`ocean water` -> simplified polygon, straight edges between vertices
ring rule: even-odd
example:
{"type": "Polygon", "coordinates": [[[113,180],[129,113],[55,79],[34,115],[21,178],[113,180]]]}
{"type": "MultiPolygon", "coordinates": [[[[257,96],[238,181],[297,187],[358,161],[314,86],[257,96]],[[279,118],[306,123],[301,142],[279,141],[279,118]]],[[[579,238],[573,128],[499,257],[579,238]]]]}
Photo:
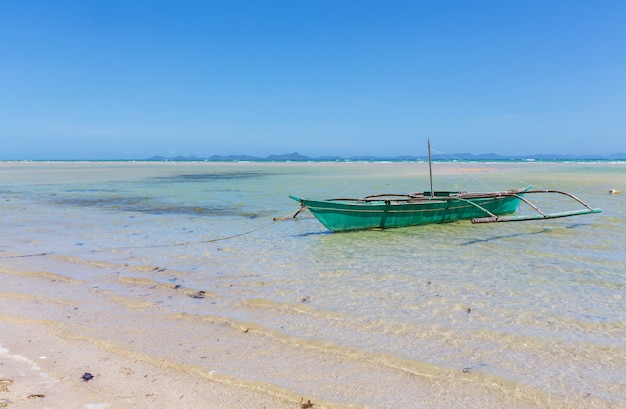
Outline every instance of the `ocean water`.
{"type": "MultiPolygon", "coordinates": [[[[15,309],[2,314],[26,325],[34,318],[47,323],[62,336],[81,338],[129,357],[140,353],[143,360],[292,399],[303,397],[321,407],[407,408],[411,407],[626,408],[626,163],[434,163],[435,190],[501,190],[528,185],[571,192],[604,213],[545,221],[475,225],[465,222],[378,231],[330,233],[307,212],[287,221],[273,221],[300,208],[288,194],[310,198],[357,197],[375,193],[405,193],[429,189],[426,163],[298,163],[0,162],[0,256],[1,298],[11,299],[15,309]],[[612,187],[625,193],[610,196],[612,187]]],[[[536,197],[539,207],[556,212],[578,208],[571,200],[536,197]]]]}

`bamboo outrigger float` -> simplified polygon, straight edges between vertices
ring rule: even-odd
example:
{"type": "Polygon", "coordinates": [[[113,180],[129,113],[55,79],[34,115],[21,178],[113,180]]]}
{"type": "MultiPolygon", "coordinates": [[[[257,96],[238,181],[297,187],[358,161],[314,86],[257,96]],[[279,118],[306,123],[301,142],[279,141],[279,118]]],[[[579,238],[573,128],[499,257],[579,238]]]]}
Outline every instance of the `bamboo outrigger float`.
{"type": "Polygon", "coordinates": [[[289,197],[301,203],[301,208],[293,217],[297,216],[303,210],[307,209],[328,229],[334,232],[369,229],[382,229],[469,220],[473,223],[484,223],[541,220],[574,216],[602,212],[597,208],[593,208],[572,194],[556,190],[533,190],[531,186],[525,188],[496,192],[462,192],[434,191],[432,185],[432,164],[429,141],[428,146],[429,167],[431,190],[423,192],[406,194],[377,194],[358,199],[350,198],[341,198],[325,200],[311,200],[293,196],[289,197]],[[525,197],[533,194],[549,194],[566,196],[582,207],[578,210],[550,213],[544,212],[525,197]],[[528,215],[512,215],[522,203],[528,205],[535,213],[528,215]]]}

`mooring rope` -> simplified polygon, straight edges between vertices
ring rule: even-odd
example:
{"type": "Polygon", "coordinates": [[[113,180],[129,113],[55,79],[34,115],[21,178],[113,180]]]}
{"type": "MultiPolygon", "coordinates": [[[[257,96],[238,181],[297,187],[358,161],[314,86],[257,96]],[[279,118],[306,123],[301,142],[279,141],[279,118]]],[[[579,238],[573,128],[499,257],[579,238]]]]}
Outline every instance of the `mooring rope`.
{"type": "Polygon", "coordinates": [[[208,243],[226,240],[243,236],[254,233],[272,226],[280,221],[286,220],[290,219],[292,215],[295,215],[301,211],[300,209],[287,215],[279,218],[274,218],[273,221],[268,224],[255,228],[251,230],[227,236],[206,240],[197,241],[189,242],[168,244],[164,244],[148,246],[141,246],[135,248],[142,248],[165,247],[179,246],[197,243],[208,243]]]}
{"type": "Polygon", "coordinates": [[[227,240],[251,234],[270,227],[279,222],[285,220],[294,219],[303,209],[302,207],[296,211],[292,212],[285,216],[274,218],[273,221],[267,224],[250,230],[227,236],[220,237],[212,239],[186,242],[159,244],[144,246],[137,246],[115,247],[108,249],[100,249],[77,251],[59,253],[49,252],[30,254],[6,256],[0,256],[0,259],[23,258],[56,255],[81,254],[90,253],[103,252],[109,250],[117,250],[138,249],[147,248],[170,247],[182,246],[200,243],[209,243],[227,240]]]}
{"type": "Polygon", "coordinates": [[[36,254],[17,255],[11,256],[1,256],[0,259],[20,258],[34,257],[41,256],[45,256],[50,255],[55,253],[38,253],[36,254]]]}

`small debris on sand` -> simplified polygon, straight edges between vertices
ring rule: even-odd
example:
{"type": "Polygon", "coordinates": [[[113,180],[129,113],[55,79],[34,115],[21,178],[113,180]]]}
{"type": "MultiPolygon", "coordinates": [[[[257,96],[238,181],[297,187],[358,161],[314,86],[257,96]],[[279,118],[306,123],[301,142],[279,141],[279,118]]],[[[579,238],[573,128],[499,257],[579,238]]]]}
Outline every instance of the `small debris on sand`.
{"type": "Polygon", "coordinates": [[[314,404],[309,400],[306,401],[308,402],[304,402],[302,397],[300,402],[300,406],[302,409],[306,409],[313,408],[314,404]]]}
{"type": "Polygon", "coordinates": [[[205,291],[201,290],[189,295],[189,297],[198,299],[205,298],[205,291]]]}
{"type": "Polygon", "coordinates": [[[8,392],[8,388],[14,381],[14,379],[4,378],[0,378],[0,392],[8,392]]]}

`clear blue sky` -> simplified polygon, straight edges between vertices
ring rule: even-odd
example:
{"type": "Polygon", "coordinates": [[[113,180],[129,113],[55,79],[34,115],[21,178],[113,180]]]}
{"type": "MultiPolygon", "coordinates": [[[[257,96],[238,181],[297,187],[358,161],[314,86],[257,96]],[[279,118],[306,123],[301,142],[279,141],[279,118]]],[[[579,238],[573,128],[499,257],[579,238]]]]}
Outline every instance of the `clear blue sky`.
{"type": "Polygon", "coordinates": [[[352,0],[229,1],[87,0],[5,0],[0,3],[0,159],[122,159],[177,155],[247,154],[258,156],[295,152],[311,156],[394,155],[423,154],[428,136],[436,150],[447,153],[532,154],[536,153],[603,154],[626,152],[626,1],[352,0]]]}

